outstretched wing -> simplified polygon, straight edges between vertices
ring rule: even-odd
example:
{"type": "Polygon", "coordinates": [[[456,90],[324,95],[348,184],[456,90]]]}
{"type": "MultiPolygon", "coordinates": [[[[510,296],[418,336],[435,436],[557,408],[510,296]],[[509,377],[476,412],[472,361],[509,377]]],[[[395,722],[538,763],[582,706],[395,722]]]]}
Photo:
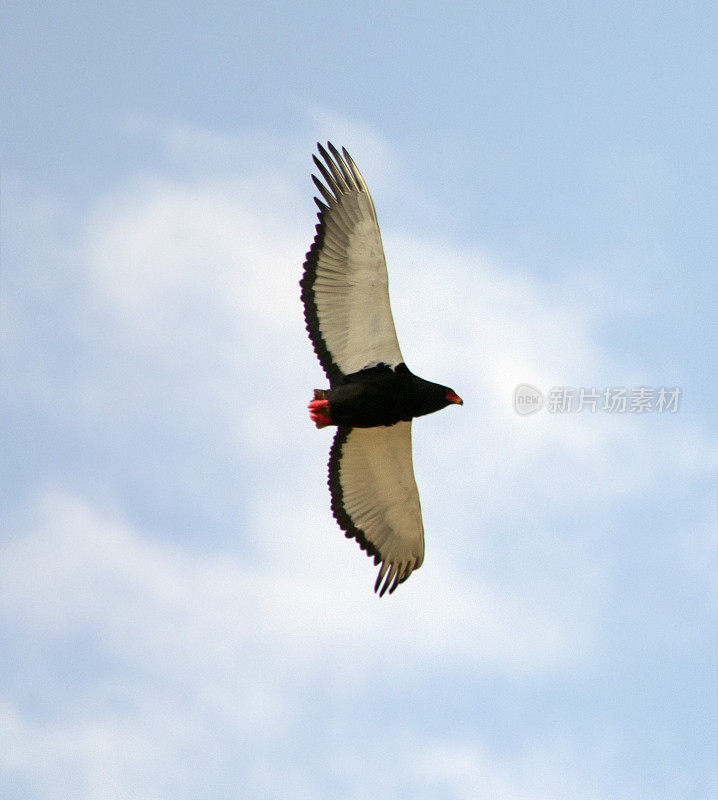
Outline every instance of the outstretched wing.
{"type": "Polygon", "coordinates": [[[419,495],[413,472],[411,437],[411,422],[402,421],[390,426],[367,428],[338,428],[329,459],[329,483],[332,499],[332,511],[347,537],[354,538],[381,566],[374,589],[383,595],[387,589],[391,592],[422,564],[424,555],[424,537],[419,495]]]}
{"type": "Polygon", "coordinates": [[[375,209],[366,184],[346,149],[341,156],[332,144],[328,143],[331,155],[318,143],[318,148],[326,166],[314,155],[314,160],[324,182],[311,176],[325,201],[315,198],[319,210],[315,241],[306,256],[301,284],[307,329],[320,362],[332,386],[344,376],[381,362],[393,367],[403,362],[397,338],[389,301],[387,268],[375,209]]]}

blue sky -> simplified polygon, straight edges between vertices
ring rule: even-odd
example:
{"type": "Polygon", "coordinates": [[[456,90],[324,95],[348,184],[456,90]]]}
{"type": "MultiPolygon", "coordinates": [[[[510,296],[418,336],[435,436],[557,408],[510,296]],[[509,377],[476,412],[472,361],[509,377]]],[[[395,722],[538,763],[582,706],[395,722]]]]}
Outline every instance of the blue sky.
{"type": "Polygon", "coordinates": [[[715,55],[709,41],[717,17],[709,4],[352,4],[63,4],[52,9],[9,1],[2,23],[2,132],[3,528],[0,545],[0,784],[10,800],[213,797],[591,799],[710,798],[716,786],[715,254],[716,250],[715,55]],[[326,384],[303,327],[297,282],[316,218],[309,172],[317,139],[348,147],[372,189],[387,251],[394,313],[402,351],[414,372],[454,387],[466,402],[414,425],[414,457],[427,534],[425,565],[389,599],[372,595],[373,565],[332,521],[324,473],[332,433],[313,429],[305,410],[312,389],[326,384]],[[522,381],[538,387],[681,387],[678,413],[515,414],[510,398],[522,381]]]}

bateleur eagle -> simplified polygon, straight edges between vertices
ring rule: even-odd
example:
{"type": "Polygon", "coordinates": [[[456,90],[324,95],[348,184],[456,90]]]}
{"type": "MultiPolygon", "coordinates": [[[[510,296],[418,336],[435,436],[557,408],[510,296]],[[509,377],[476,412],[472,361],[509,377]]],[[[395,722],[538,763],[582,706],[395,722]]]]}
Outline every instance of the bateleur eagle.
{"type": "Polygon", "coordinates": [[[411,437],[412,419],[463,401],[451,389],[415,376],[403,362],[389,302],[387,270],[376,213],[367,185],[346,149],[340,154],[330,142],[327,150],[318,144],[321,159],[313,157],[321,177],[311,176],[323,199],[314,198],[319,210],[315,239],[307,255],[300,285],[307,330],[331,388],[314,390],[314,398],[309,404],[310,416],[318,428],[338,425],[329,459],[329,484],[333,514],[348,538],[355,538],[363,549],[381,565],[374,589],[381,594],[393,590],[423,564],[424,534],[419,496],[413,472],[411,437]]]}

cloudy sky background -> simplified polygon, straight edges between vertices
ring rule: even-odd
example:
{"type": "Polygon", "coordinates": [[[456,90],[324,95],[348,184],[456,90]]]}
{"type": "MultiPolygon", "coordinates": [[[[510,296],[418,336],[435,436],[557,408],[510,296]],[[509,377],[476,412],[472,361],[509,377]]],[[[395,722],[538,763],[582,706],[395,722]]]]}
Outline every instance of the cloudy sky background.
{"type": "Polygon", "coordinates": [[[708,3],[457,4],[203,3],[65,3],[51,9],[10,0],[2,20],[2,141],[3,522],[0,549],[0,784],[8,800],[267,798],[703,799],[714,796],[716,780],[716,442],[715,438],[716,58],[709,43],[717,15],[708,3]],[[297,285],[315,221],[310,157],[317,139],[348,147],[372,189],[388,256],[394,313],[405,359],[416,373],[453,386],[466,402],[414,425],[414,458],[428,538],[425,565],[390,598],[373,596],[374,566],[332,520],[325,475],[331,431],[315,431],[305,411],[312,389],[326,384],[304,330],[297,285]],[[514,414],[510,396],[521,381],[540,387],[682,387],[677,414],[514,414]]]}

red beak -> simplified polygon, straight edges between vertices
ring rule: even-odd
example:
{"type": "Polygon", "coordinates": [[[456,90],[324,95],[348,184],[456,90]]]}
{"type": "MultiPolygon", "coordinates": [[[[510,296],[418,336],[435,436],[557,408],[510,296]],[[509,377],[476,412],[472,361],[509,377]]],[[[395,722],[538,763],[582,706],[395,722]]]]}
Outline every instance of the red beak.
{"type": "Polygon", "coordinates": [[[453,403],[460,404],[458,405],[463,405],[463,400],[455,393],[451,390],[448,390],[446,394],[446,399],[453,403]]]}

